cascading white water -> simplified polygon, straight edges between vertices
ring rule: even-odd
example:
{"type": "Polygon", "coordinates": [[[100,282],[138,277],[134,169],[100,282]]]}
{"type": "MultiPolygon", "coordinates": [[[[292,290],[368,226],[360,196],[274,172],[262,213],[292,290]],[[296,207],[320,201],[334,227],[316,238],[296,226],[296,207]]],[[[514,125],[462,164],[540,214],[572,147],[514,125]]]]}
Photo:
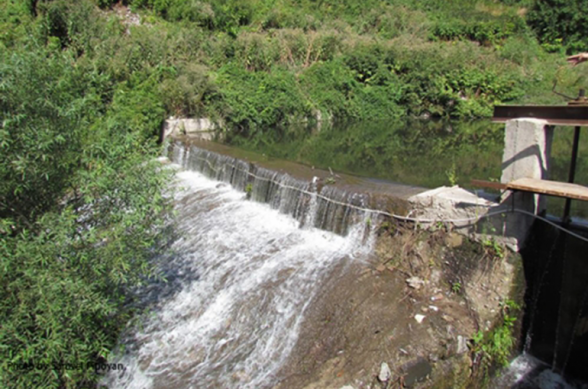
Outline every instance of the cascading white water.
{"type": "MultiPolygon", "coordinates": [[[[145,297],[156,296],[154,305],[134,333],[122,342],[125,350],[110,361],[125,364],[125,372],[111,372],[102,382],[110,388],[264,388],[276,385],[277,375],[296,343],[306,308],[312,303],[314,294],[335,265],[363,258],[371,251],[370,242],[366,241],[367,215],[356,223],[347,226],[348,233],[344,236],[313,228],[314,220],[301,228],[318,207],[316,195],[295,196],[287,189],[304,183],[284,182],[285,186],[254,190],[252,196],[269,204],[247,200],[244,190],[246,180],[235,170],[228,172],[217,155],[207,161],[190,159],[187,150],[179,151],[174,160],[185,166],[196,161],[222,181],[235,183],[239,190],[196,172],[178,172],[179,183],[183,187],[177,194],[178,223],[183,236],[174,243],[172,257],[162,260],[161,267],[169,277],[169,281],[144,292],[145,297]],[[306,214],[296,210],[306,206],[306,214]]],[[[273,173],[257,171],[259,177],[273,173]]]]}
{"type": "Polygon", "coordinates": [[[523,353],[513,360],[501,375],[493,381],[490,387],[501,389],[587,389],[588,385],[580,383],[568,382],[561,376],[556,373],[546,364],[526,353],[523,353]]]}
{"type": "Polygon", "coordinates": [[[349,232],[349,227],[364,218],[364,211],[369,196],[364,193],[350,193],[338,187],[325,185],[319,191],[315,182],[297,179],[287,174],[274,171],[250,164],[242,160],[225,155],[220,154],[191,145],[176,141],[169,146],[170,159],[185,169],[199,172],[207,177],[231,184],[234,188],[249,192],[252,200],[265,203],[285,214],[289,214],[300,222],[301,226],[311,226],[345,235],[349,232]]]}

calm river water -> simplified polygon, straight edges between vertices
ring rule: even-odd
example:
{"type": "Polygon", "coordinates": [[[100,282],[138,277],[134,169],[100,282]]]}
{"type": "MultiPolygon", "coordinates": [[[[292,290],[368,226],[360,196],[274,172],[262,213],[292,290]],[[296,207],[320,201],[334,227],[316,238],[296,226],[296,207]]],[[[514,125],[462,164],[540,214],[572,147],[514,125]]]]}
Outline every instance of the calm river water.
{"type": "MultiPolygon", "coordinates": [[[[353,122],[323,127],[319,130],[301,126],[265,131],[246,139],[239,137],[228,139],[229,143],[242,148],[264,154],[269,158],[280,158],[322,168],[369,177],[375,177],[402,183],[432,188],[440,186],[457,184],[470,189],[472,179],[492,180],[499,181],[501,173],[501,164],[504,141],[504,125],[482,120],[469,122],[427,121],[353,122]]],[[[556,127],[550,169],[550,179],[567,182],[573,135],[572,127],[556,127]]],[[[576,183],[588,185],[588,134],[581,134],[579,156],[576,174],[576,183]]],[[[588,219],[588,203],[574,202],[571,214],[588,219]]],[[[549,212],[557,216],[562,216],[563,200],[552,198],[549,202],[549,212]]]]}

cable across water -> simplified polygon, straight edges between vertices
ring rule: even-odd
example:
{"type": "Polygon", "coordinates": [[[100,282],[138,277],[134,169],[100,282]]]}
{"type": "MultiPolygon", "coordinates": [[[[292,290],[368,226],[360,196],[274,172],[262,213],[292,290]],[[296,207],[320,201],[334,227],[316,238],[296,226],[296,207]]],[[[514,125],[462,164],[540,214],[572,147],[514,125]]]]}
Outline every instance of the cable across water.
{"type": "MultiPolygon", "coordinates": [[[[426,224],[439,222],[444,223],[461,223],[474,222],[466,225],[456,226],[458,228],[462,228],[474,224],[483,219],[495,216],[512,213],[518,213],[532,217],[542,221],[569,235],[588,243],[588,238],[582,236],[543,217],[521,209],[515,208],[492,211],[484,214],[471,217],[455,219],[434,219],[418,218],[399,215],[385,211],[367,208],[335,200],[317,192],[313,192],[303,189],[284,184],[273,179],[259,176],[248,170],[241,169],[233,164],[225,163],[224,167],[231,167],[235,170],[240,171],[259,180],[270,182],[282,188],[294,190],[304,194],[317,197],[331,203],[351,208],[359,211],[386,216],[403,221],[426,224]]],[[[212,165],[206,158],[198,157],[194,157],[208,164],[209,168],[218,174],[219,170],[212,165]]],[[[482,207],[488,207],[490,206],[479,205],[482,207]]]]}

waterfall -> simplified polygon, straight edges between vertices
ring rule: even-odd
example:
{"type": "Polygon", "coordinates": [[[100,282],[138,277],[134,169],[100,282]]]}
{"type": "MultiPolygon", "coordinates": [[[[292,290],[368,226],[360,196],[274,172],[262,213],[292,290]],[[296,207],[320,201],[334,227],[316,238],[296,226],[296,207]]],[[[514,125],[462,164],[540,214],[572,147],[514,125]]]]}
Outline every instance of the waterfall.
{"type": "Polygon", "coordinates": [[[344,265],[365,258],[371,251],[372,224],[368,215],[359,209],[366,201],[365,197],[327,186],[320,188],[314,183],[251,165],[247,162],[194,147],[175,144],[169,150],[170,159],[185,169],[179,173],[175,199],[181,236],[172,246],[169,254],[157,260],[168,281],[150,285],[140,292],[150,309],[121,341],[121,348],[109,361],[124,365],[125,371],[111,371],[101,382],[111,388],[271,388],[279,379],[279,373],[296,344],[305,312],[322,284],[336,265],[344,265]]]}
{"type": "Polygon", "coordinates": [[[565,389],[588,388],[586,381],[586,346],[588,345],[587,304],[588,293],[586,259],[586,244],[578,239],[558,232],[551,226],[542,223],[538,223],[533,226],[530,237],[522,254],[527,287],[526,298],[527,309],[523,325],[525,335],[524,352],[510,364],[502,377],[494,382],[492,387],[515,389],[565,389]]]}
{"type": "Polygon", "coordinates": [[[370,197],[365,193],[350,192],[336,186],[298,179],[287,174],[263,168],[233,157],[220,154],[200,148],[194,145],[186,145],[178,140],[170,145],[171,150],[168,155],[173,162],[179,165],[184,169],[199,172],[209,178],[230,184],[236,189],[248,192],[251,200],[269,204],[272,208],[277,209],[282,213],[287,214],[299,221],[300,225],[314,227],[344,235],[349,232],[349,227],[365,217],[365,209],[370,197]]]}

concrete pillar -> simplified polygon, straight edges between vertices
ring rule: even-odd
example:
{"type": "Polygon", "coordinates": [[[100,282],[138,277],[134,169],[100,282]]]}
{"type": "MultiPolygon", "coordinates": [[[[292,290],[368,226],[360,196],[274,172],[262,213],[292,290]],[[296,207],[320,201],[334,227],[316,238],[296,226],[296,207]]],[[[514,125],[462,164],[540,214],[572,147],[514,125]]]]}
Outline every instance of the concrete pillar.
{"type": "MultiPolygon", "coordinates": [[[[501,183],[507,183],[522,178],[547,179],[553,134],[553,128],[543,120],[527,118],[529,119],[516,119],[508,121],[505,128],[505,144],[503,154],[501,183]]],[[[545,201],[540,201],[539,196],[526,193],[517,193],[516,204],[523,209],[538,213],[544,210],[546,206],[545,201]]]]}
{"type": "MultiPolygon", "coordinates": [[[[501,183],[507,183],[522,178],[547,179],[553,134],[553,126],[547,126],[546,120],[529,119],[516,119],[508,121],[505,128],[505,143],[503,155],[501,183]]],[[[512,206],[536,214],[540,213],[546,209],[546,197],[524,192],[513,193],[506,190],[501,199],[504,205],[509,208],[512,206]]],[[[519,249],[523,247],[534,220],[533,218],[519,213],[507,214],[503,224],[505,236],[516,239],[519,249]]]]}

